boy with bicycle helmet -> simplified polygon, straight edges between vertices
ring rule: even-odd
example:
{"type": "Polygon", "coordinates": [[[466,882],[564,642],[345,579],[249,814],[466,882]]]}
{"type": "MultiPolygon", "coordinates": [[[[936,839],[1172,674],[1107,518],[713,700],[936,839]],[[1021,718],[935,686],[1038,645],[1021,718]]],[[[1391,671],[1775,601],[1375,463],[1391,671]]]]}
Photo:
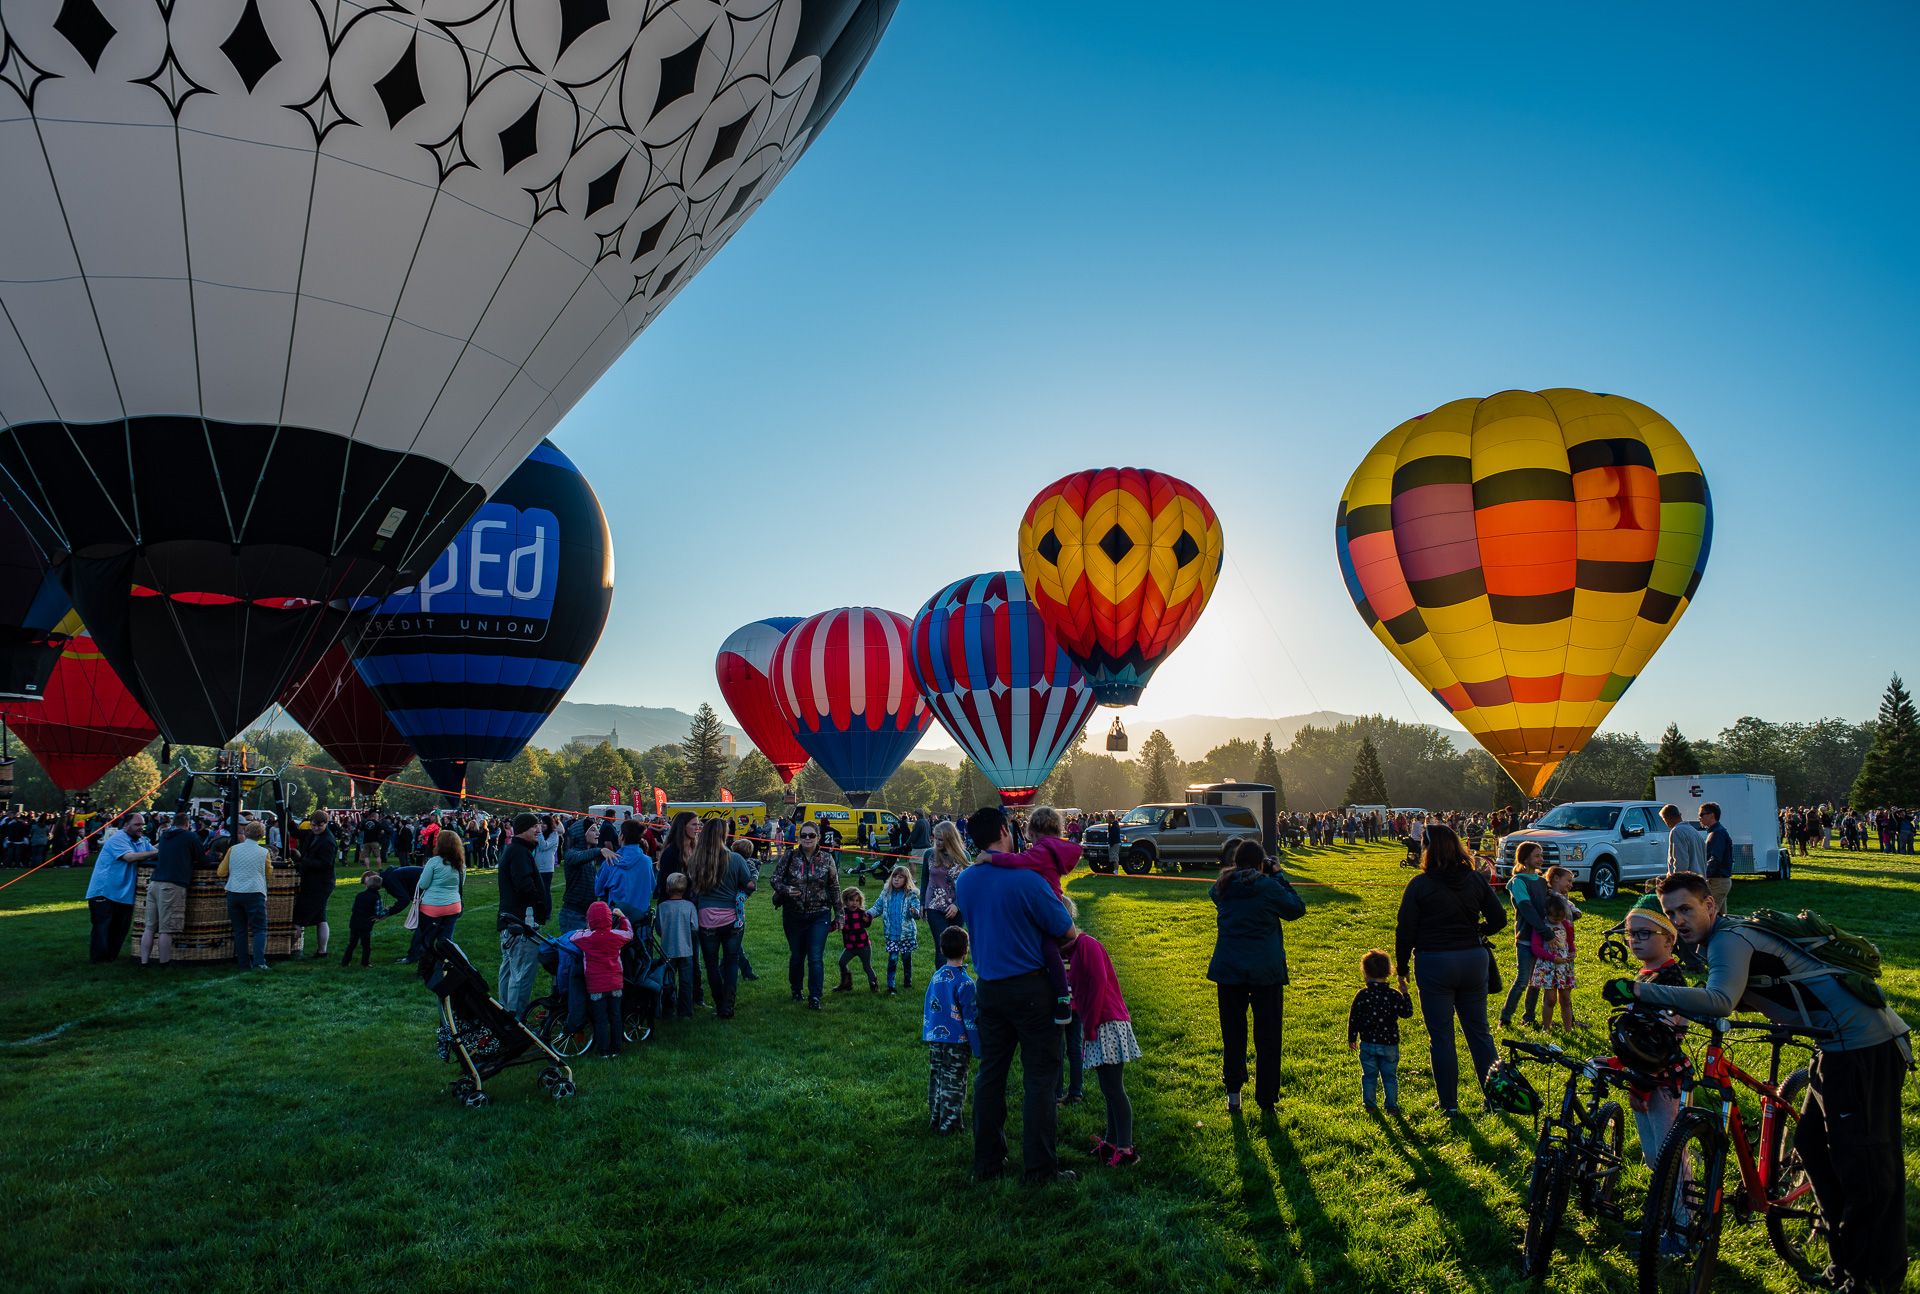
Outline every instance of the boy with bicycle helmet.
{"type": "MultiPolygon", "coordinates": [[[[1691,1065],[1680,1043],[1688,1028],[1684,1020],[1644,1002],[1616,1016],[1609,1034],[1615,1048],[1614,1065],[1645,1081],[1633,1083],[1628,1091],[1639,1143],[1649,1168],[1654,1168],[1663,1143],[1682,1106],[1681,1083],[1691,1065]]],[[[1624,923],[1631,955],[1640,963],[1637,983],[1685,987],[1687,982],[1674,952],[1679,933],[1653,893],[1642,896],[1628,912],[1624,923]]]]}
{"type": "Polygon", "coordinates": [[[1777,1024],[1823,1028],[1810,1069],[1809,1091],[1797,1124],[1796,1145],[1821,1210],[1830,1228],[1828,1281],[1845,1294],[1900,1290],[1907,1266],[1900,1086],[1913,1063],[1907,1024],[1890,1008],[1870,1006],[1843,987],[1837,971],[1791,942],[1722,914],[1704,877],[1680,871],[1661,878],[1657,887],[1663,910],[1683,940],[1705,948],[1708,980],[1701,989],[1615,978],[1603,987],[1608,1002],[1670,1007],[1697,1016],[1726,1017],[1738,1010],[1756,1011],[1777,1024]]]}

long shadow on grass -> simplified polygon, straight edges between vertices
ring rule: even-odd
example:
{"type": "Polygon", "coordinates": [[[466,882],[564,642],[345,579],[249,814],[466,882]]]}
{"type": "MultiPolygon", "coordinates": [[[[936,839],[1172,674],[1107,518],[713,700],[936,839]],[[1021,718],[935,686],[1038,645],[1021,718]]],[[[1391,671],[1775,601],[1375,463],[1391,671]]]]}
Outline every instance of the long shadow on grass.
{"type": "Polygon", "coordinates": [[[1312,1185],[1311,1173],[1286,1131],[1270,1116],[1262,1117],[1263,1132],[1281,1179],[1279,1188],[1255,1148],[1243,1116],[1232,1118],[1235,1156],[1242,1183],[1242,1198],[1251,1221],[1246,1233],[1273,1267],[1300,1262],[1308,1266],[1314,1286],[1351,1285],[1362,1283],[1346,1257],[1349,1246],[1347,1232],[1329,1217],[1312,1185]],[[1285,1221],[1279,1218],[1278,1192],[1283,1189],[1294,1216],[1294,1241],[1288,1243],[1285,1221]],[[1261,1216],[1271,1213],[1275,1224],[1263,1226],[1261,1216]],[[1303,1256],[1308,1253],[1326,1255],[1322,1263],[1303,1256]]]}
{"type": "MultiPolygon", "coordinates": [[[[1475,1288],[1492,1288],[1484,1271],[1490,1264],[1484,1254],[1485,1248],[1460,1227],[1461,1213],[1477,1211],[1489,1227],[1497,1228],[1502,1225],[1486,1204],[1479,1190],[1462,1178],[1451,1165],[1421,1144],[1418,1131],[1402,1117],[1392,1116],[1396,1135],[1386,1138],[1386,1143],[1406,1164],[1412,1173],[1407,1188],[1423,1192],[1431,1206],[1431,1214],[1449,1242],[1449,1248],[1461,1258],[1462,1273],[1475,1288]]],[[[1476,1158],[1487,1164],[1496,1163],[1496,1150],[1464,1119],[1450,1121],[1449,1130],[1463,1132],[1476,1158]]]]}

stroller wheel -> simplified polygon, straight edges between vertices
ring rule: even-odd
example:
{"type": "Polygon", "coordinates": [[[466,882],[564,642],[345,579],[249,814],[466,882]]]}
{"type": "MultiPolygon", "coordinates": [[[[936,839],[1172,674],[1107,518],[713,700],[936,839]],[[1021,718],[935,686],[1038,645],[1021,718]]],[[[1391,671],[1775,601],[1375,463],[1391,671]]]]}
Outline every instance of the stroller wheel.
{"type": "Polygon", "coordinates": [[[465,1097],[464,1104],[470,1108],[484,1107],[490,1103],[490,1096],[484,1092],[477,1091],[465,1097]]]}
{"type": "Polygon", "coordinates": [[[568,1080],[563,1080],[553,1085],[552,1094],[556,1100],[566,1099],[575,1095],[577,1090],[575,1084],[568,1080]]]}
{"type": "Polygon", "coordinates": [[[557,1067],[550,1066],[541,1070],[537,1078],[538,1087],[542,1090],[550,1090],[563,1080],[561,1072],[557,1067]]]}
{"type": "Polygon", "coordinates": [[[646,1041],[650,1037],[652,1030],[648,1023],[636,1017],[625,1021],[623,1025],[623,1037],[625,1041],[634,1043],[646,1041]]]}
{"type": "Polygon", "coordinates": [[[465,1102],[478,1093],[477,1085],[469,1078],[463,1076],[450,1084],[450,1091],[455,1099],[465,1102]]]}

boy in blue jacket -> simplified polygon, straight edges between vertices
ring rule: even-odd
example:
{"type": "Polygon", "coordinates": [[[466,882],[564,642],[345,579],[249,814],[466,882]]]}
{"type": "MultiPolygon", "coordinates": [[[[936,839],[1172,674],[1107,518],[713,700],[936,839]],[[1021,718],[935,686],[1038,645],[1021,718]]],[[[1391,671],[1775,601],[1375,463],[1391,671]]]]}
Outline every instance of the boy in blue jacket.
{"type": "Polygon", "coordinates": [[[923,1009],[923,1037],[930,1049],[929,1105],[931,1130],[941,1133],[960,1132],[963,1128],[962,1113],[970,1059],[981,1054],[976,1018],[975,986],[964,966],[970,942],[965,928],[953,925],[942,932],[939,948],[945,963],[930,978],[923,1009]]]}

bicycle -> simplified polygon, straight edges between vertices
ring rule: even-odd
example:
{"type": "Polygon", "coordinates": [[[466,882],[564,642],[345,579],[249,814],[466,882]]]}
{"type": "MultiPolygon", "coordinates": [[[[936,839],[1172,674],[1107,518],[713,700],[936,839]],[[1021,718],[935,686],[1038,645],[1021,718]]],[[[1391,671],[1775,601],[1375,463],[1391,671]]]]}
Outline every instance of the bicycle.
{"type": "Polygon", "coordinates": [[[1824,1269],[1825,1226],[1795,1145],[1798,1106],[1810,1080],[1806,1068],[1795,1069],[1782,1084],[1779,1075],[1782,1050],[1788,1045],[1813,1050],[1808,1040],[1831,1037],[1830,1030],[1687,1016],[1710,1029],[1705,1065],[1688,1084],[1689,1100],[1670,1129],[1656,1161],[1642,1231],[1637,1275],[1640,1294],[1706,1294],[1715,1271],[1724,1216],[1729,1206],[1739,1224],[1764,1217],[1773,1249],[1804,1283],[1813,1281],[1824,1269]],[[1724,1052],[1730,1031],[1759,1030],[1763,1035],[1748,1041],[1771,1044],[1769,1076],[1763,1083],[1734,1064],[1724,1052]],[[1746,1086],[1760,1096],[1757,1154],[1734,1084],[1746,1086]],[[1739,1189],[1728,1193],[1725,1181],[1729,1145],[1735,1153],[1739,1189]],[[1697,1102],[1718,1100],[1718,1111],[1697,1102]]]}
{"type": "Polygon", "coordinates": [[[1525,1274],[1532,1280],[1545,1276],[1570,1194],[1576,1193],[1580,1211],[1591,1218],[1622,1219],[1615,1196],[1624,1164],[1625,1115],[1618,1101],[1604,1099],[1609,1085],[1623,1086],[1630,1080],[1626,1072],[1605,1067],[1599,1061],[1570,1058],[1557,1045],[1505,1040],[1516,1061],[1521,1056],[1569,1070],[1559,1112],[1544,1119],[1540,1125],[1529,1191],[1526,1228],[1522,1248],[1525,1274]],[[1589,1085],[1588,1102],[1582,1100],[1582,1080],[1589,1085]]]}

